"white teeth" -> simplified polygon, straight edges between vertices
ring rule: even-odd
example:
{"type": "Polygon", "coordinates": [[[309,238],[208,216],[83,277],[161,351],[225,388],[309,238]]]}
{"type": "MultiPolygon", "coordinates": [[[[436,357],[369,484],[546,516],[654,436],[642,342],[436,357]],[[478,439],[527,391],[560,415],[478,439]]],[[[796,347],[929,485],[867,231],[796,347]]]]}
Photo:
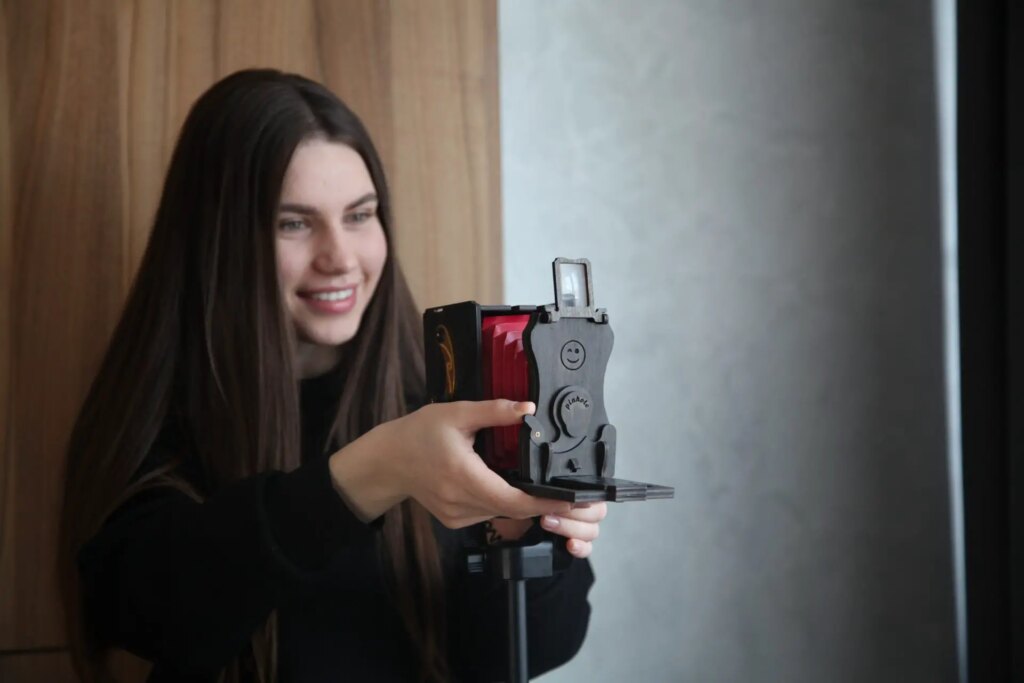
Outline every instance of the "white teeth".
{"type": "Polygon", "coordinates": [[[353,288],[339,291],[316,293],[310,294],[310,298],[322,301],[340,301],[351,297],[354,292],[353,288]]]}

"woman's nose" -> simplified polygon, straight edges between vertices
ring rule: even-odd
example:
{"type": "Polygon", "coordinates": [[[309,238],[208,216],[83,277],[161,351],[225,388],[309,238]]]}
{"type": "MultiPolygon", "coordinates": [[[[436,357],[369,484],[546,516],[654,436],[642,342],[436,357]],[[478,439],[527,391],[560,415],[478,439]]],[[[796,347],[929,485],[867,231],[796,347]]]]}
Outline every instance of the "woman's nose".
{"type": "Polygon", "coordinates": [[[322,272],[331,274],[349,272],[355,268],[357,261],[353,242],[342,227],[333,227],[323,231],[321,239],[318,244],[317,252],[314,262],[315,267],[322,272]]]}

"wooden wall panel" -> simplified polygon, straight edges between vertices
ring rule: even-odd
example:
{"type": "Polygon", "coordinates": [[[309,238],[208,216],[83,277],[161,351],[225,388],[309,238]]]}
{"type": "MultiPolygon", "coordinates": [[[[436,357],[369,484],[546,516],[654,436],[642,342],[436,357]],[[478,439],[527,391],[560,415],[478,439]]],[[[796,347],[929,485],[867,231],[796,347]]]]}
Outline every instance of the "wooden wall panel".
{"type": "MultiPolygon", "coordinates": [[[[496,0],[181,0],[2,0],[0,9],[0,446],[0,653],[63,646],[62,618],[55,590],[54,543],[65,438],[116,319],[145,244],[176,133],[194,99],[218,78],[242,67],[268,66],[299,72],[326,83],[362,115],[382,154],[394,193],[398,250],[421,306],[471,298],[490,303],[501,302],[501,247],[498,153],[497,29],[496,0]]],[[[9,655],[0,671],[14,671],[9,655]]]]}
{"type": "Polygon", "coordinates": [[[498,84],[496,3],[467,0],[440,3],[403,0],[392,21],[392,91],[395,138],[399,143],[399,162],[393,165],[392,184],[402,203],[398,205],[396,221],[400,227],[400,247],[404,265],[424,307],[473,298],[483,303],[501,303],[501,231],[493,228],[501,221],[498,107],[482,107],[477,104],[497,96],[498,84]],[[404,145],[407,140],[435,140],[438,144],[404,145]],[[436,97],[439,92],[447,93],[452,99],[436,97]]]}
{"type": "Polygon", "coordinates": [[[10,161],[14,192],[12,211],[13,266],[11,276],[13,354],[8,396],[12,403],[11,437],[6,455],[9,477],[5,493],[13,499],[12,517],[6,520],[0,564],[0,643],[5,650],[61,645],[61,614],[56,601],[55,542],[63,447],[81,397],[94,372],[107,335],[116,320],[123,299],[119,116],[115,50],[96,48],[97,36],[115,36],[116,4],[99,1],[33,5],[8,24],[8,80],[13,96],[10,161]],[[46,60],[22,72],[16,56],[38,53],[41,45],[46,60]],[[21,30],[22,26],[40,27],[42,35],[21,30]]]}
{"type": "MultiPolygon", "coordinates": [[[[14,336],[12,332],[11,293],[13,265],[12,214],[13,185],[10,165],[11,153],[9,115],[12,104],[9,81],[7,77],[7,13],[0,10],[0,52],[0,577],[11,576],[13,553],[4,551],[11,543],[14,515],[13,496],[8,494],[12,480],[13,461],[10,455],[13,441],[11,379],[14,336]]],[[[0,601],[4,601],[4,594],[10,590],[10,585],[0,583],[0,601]]]]}

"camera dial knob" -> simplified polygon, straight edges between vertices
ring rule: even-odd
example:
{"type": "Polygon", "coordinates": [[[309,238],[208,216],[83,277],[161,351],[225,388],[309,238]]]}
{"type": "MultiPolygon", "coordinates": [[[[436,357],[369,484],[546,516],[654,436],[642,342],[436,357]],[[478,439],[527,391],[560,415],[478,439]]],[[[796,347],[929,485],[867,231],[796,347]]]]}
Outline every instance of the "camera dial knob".
{"type": "Polygon", "coordinates": [[[556,400],[556,413],[560,427],[567,436],[577,438],[584,436],[588,431],[593,416],[593,400],[590,394],[584,387],[570,386],[562,390],[556,400]]]}

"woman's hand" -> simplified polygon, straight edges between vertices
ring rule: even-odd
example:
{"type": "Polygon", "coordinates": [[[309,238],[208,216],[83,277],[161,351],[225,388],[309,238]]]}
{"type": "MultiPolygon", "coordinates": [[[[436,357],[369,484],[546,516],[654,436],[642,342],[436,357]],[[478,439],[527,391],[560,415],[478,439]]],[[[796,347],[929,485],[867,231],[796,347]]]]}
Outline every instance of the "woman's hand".
{"type": "MultiPolygon", "coordinates": [[[[554,513],[541,516],[540,523],[543,528],[552,533],[565,537],[567,550],[573,556],[583,559],[591,554],[593,541],[599,536],[599,524],[607,515],[607,502],[578,504],[566,513],[554,513]]],[[[515,540],[528,530],[529,525],[519,520],[495,519],[490,522],[503,540],[515,540]]]]}
{"type": "Polygon", "coordinates": [[[488,467],[472,448],[476,431],[486,427],[516,425],[536,410],[533,404],[498,400],[431,404],[403,417],[380,425],[331,456],[330,467],[336,489],[354,511],[365,519],[373,519],[409,496],[414,498],[449,528],[460,528],[498,516],[522,519],[548,514],[563,515],[570,513],[570,503],[534,497],[512,487],[488,467]]]}
{"type": "Polygon", "coordinates": [[[607,516],[607,502],[583,504],[573,508],[568,513],[544,515],[540,521],[542,527],[550,532],[567,538],[567,548],[570,554],[581,559],[587,557],[591,554],[593,541],[599,536],[599,523],[607,516]]]}

